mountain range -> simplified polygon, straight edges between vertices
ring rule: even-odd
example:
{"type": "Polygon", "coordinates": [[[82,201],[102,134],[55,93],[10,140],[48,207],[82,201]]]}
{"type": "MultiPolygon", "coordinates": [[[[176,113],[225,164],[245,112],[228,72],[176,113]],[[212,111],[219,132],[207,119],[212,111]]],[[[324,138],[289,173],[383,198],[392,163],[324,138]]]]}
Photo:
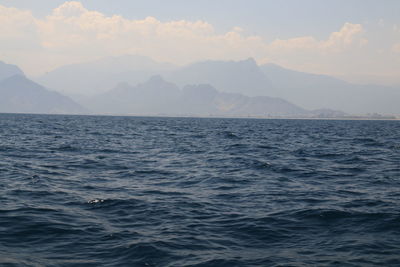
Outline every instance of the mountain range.
{"type": "Polygon", "coordinates": [[[344,111],[351,114],[381,113],[384,114],[400,114],[400,88],[378,85],[368,84],[370,85],[352,84],[330,76],[313,74],[295,71],[286,69],[274,64],[266,64],[259,67],[270,79],[271,85],[275,88],[279,88],[277,96],[309,109],[328,108],[344,111]]]}
{"type": "Polygon", "coordinates": [[[125,83],[121,83],[111,90],[107,92],[88,99],[81,103],[96,113],[128,114],[135,115],[174,115],[197,116],[239,116],[282,117],[311,116],[316,114],[282,99],[264,96],[250,97],[234,93],[222,93],[209,84],[187,85],[182,88],[173,83],[165,81],[161,76],[153,76],[147,81],[134,86],[125,83]]]}
{"type": "Polygon", "coordinates": [[[87,110],[68,97],[54,91],[51,91],[25,77],[24,73],[16,66],[7,64],[0,62],[0,112],[15,113],[34,113],[57,114],[78,114],[87,112],[87,110]]]}
{"type": "Polygon", "coordinates": [[[259,65],[251,58],[240,61],[203,61],[180,67],[164,63],[159,63],[149,58],[140,56],[122,56],[99,59],[95,61],[64,66],[32,80],[28,79],[18,67],[0,62],[0,112],[61,113],[125,114],[144,115],[226,116],[289,117],[342,117],[351,114],[381,113],[386,114],[400,114],[400,89],[385,86],[352,84],[330,76],[306,73],[291,70],[272,64],[259,65]]]}
{"type": "Polygon", "coordinates": [[[121,82],[126,82],[132,84],[143,82],[152,76],[165,73],[175,68],[173,65],[165,63],[159,63],[147,57],[142,56],[126,55],[126,56],[102,58],[94,61],[68,65],[58,68],[39,77],[35,78],[35,81],[49,88],[52,88],[62,93],[70,95],[94,95],[106,92],[112,88],[117,84],[121,82]]]}
{"type": "Polygon", "coordinates": [[[143,83],[155,75],[160,75],[170,82],[174,83],[180,87],[192,84],[209,84],[221,92],[241,94],[252,97],[257,96],[265,96],[281,98],[309,110],[324,109],[340,110],[350,114],[380,113],[385,114],[400,114],[400,88],[377,85],[366,85],[354,84],[326,75],[313,74],[290,70],[274,64],[259,65],[251,58],[240,61],[210,61],[198,62],[181,67],[157,62],[148,58],[139,56],[122,56],[106,58],[91,62],[71,65],[62,67],[37,78],[36,81],[48,87],[68,95],[79,101],[88,96],[106,92],[122,81],[133,85],[143,83]]]}

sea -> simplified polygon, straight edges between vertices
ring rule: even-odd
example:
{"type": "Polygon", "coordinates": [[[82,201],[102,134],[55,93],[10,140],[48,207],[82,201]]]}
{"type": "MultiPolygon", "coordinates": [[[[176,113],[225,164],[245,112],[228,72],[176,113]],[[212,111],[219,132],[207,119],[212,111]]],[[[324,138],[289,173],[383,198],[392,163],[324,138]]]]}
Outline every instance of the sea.
{"type": "Polygon", "coordinates": [[[400,121],[310,120],[141,117],[0,114],[0,266],[361,266],[400,266],[400,121]]]}

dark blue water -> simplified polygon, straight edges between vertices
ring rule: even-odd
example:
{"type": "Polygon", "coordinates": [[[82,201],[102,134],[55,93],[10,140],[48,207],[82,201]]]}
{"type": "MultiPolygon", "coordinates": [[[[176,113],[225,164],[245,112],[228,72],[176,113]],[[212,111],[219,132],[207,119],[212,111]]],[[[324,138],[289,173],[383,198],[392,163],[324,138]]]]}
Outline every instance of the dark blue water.
{"type": "Polygon", "coordinates": [[[23,115],[2,114],[0,120],[0,265],[11,266],[378,266],[400,266],[400,121],[335,121],[167,118],[23,115]]]}

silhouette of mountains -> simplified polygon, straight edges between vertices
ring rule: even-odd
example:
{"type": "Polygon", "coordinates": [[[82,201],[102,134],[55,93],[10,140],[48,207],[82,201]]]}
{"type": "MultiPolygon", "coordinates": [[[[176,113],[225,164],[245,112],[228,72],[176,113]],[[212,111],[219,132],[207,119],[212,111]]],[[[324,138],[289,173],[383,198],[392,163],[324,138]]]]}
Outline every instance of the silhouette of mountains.
{"type": "Polygon", "coordinates": [[[3,63],[5,62],[0,61],[0,81],[12,76],[17,75],[24,75],[24,74],[20,68],[14,65],[3,63]]]}
{"type": "Polygon", "coordinates": [[[221,93],[209,84],[187,85],[181,89],[176,85],[166,81],[160,76],[154,76],[144,83],[133,86],[126,83],[121,83],[108,92],[89,99],[83,104],[92,110],[97,113],[128,114],[138,115],[142,114],[149,115],[184,115],[188,116],[192,115],[205,116],[258,116],[267,117],[312,116],[313,113],[282,99],[264,96],[252,97],[245,96],[241,94],[229,93],[221,93]]]}
{"type": "Polygon", "coordinates": [[[41,76],[34,80],[48,88],[52,88],[60,92],[72,95],[93,95],[106,92],[112,88],[117,84],[121,82],[127,82],[131,84],[135,84],[143,82],[152,76],[163,73],[173,68],[170,64],[156,62],[149,58],[142,56],[127,55],[118,57],[108,57],[94,61],[83,63],[67,65],[56,69],[41,76]]]}
{"type": "MultiPolygon", "coordinates": [[[[86,110],[69,98],[57,92],[52,92],[28,79],[24,76],[20,74],[17,74],[0,81],[0,112],[15,113],[44,113],[48,114],[61,113],[73,114],[86,112],[86,110]]],[[[3,77],[6,76],[3,71],[3,77]]]]}
{"type": "Polygon", "coordinates": [[[133,85],[146,82],[149,78],[155,75],[160,75],[181,88],[191,84],[209,84],[222,93],[232,93],[250,97],[263,96],[281,98],[309,110],[322,109],[341,110],[347,113],[358,114],[374,113],[393,114],[400,114],[400,92],[399,88],[376,85],[366,85],[352,84],[333,77],[300,72],[291,70],[272,64],[258,66],[253,59],[238,61],[207,61],[194,63],[186,66],[180,67],[156,62],[146,57],[132,56],[122,56],[114,58],[107,58],[93,62],[65,66],[36,79],[41,83],[60,92],[66,93],[75,99],[81,101],[85,99],[76,94],[92,95],[96,92],[104,93],[117,84],[123,82],[133,85]]]}
{"type": "Polygon", "coordinates": [[[352,84],[330,76],[313,74],[286,69],[274,64],[257,65],[253,58],[241,61],[207,61],[188,65],[166,75],[167,79],[180,85],[206,83],[210,84],[222,92],[237,93],[250,96],[272,96],[284,99],[309,110],[322,109],[342,110],[348,113],[357,114],[375,113],[394,114],[400,114],[400,88],[377,85],[366,85],[352,84]]]}
{"type": "Polygon", "coordinates": [[[211,84],[219,90],[223,92],[244,94],[250,96],[271,96],[275,95],[275,91],[270,81],[268,76],[264,74],[253,59],[250,58],[242,61],[206,61],[192,64],[178,69],[173,72],[166,75],[167,79],[176,83],[180,86],[184,86],[188,84],[211,84]]]}
{"type": "Polygon", "coordinates": [[[325,75],[318,75],[289,70],[273,64],[257,65],[253,59],[238,61],[204,61],[181,67],[156,62],[148,58],[139,56],[122,56],[106,58],[92,62],[70,65],[59,68],[36,79],[43,82],[47,88],[55,89],[58,93],[49,90],[23,76],[23,72],[16,66],[0,62],[0,110],[2,112],[61,113],[88,113],[155,115],[247,116],[278,117],[345,117],[347,113],[358,114],[376,113],[391,114],[400,114],[400,89],[374,85],[356,85],[325,75]],[[59,92],[69,95],[74,101],[59,92]]]}
{"type": "Polygon", "coordinates": [[[81,103],[96,113],[123,114],[170,114],[175,112],[176,102],[180,93],[180,89],[175,84],[166,82],[159,76],[155,76],[150,78],[147,82],[132,86],[127,83],[120,83],[113,89],[107,92],[87,99],[81,103]]]}
{"type": "Polygon", "coordinates": [[[315,109],[328,108],[340,110],[355,114],[361,114],[377,112],[387,114],[400,114],[400,88],[377,85],[366,85],[352,84],[330,76],[305,73],[286,69],[274,64],[266,64],[259,67],[264,73],[264,74],[269,77],[272,87],[280,89],[276,91],[278,96],[309,109],[315,109]]]}
{"type": "MultiPolygon", "coordinates": [[[[255,97],[250,97],[237,93],[220,92],[209,84],[186,85],[181,89],[178,85],[166,81],[160,76],[155,75],[145,82],[133,86],[126,82],[121,82],[111,90],[91,97],[80,98],[80,103],[94,113],[150,115],[202,115],[207,116],[211,115],[220,116],[306,116],[311,113],[284,100],[265,96],[255,97]]],[[[22,72],[15,66],[3,64],[1,75],[8,78],[0,81],[0,112],[33,113],[85,113],[87,110],[69,98],[57,92],[51,91],[25,77],[22,72]]],[[[248,60],[231,67],[231,63],[223,63],[215,62],[215,71],[222,66],[219,74],[207,81],[215,82],[224,88],[230,88],[222,82],[228,79],[223,78],[219,79],[218,75],[225,72],[238,74],[247,72],[247,76],[251,76],[262,82],[269,83],[260,72],[255,72],[257,67],[254,61],[248,60]]],[[[97,62],[96,70],[106,72],[110,66],[114,65],[116,71],[108,75],[114,75],[124,69],[127,73],[132,74],[135,68],[139,70],[146,65],[148,69],[162,68],[152,61],[138,57],[142,61],[130,63],[118,58],[110,58],[97,62]]],[[[53,76],[60,75],[59,84],[77,79],[75,75],[88,76],[83,70],[91,68],[92,62],[75,69],[76,65],[58,69],[53,76]],[[62,74],[65,70],[70,76],[62,74]]],[[[236,90],[247,84],[245,80],[235,79],[236,90]]],[[[179,72],[166,72],[170,75],[175,75],[179,72]]],[[[119,81],[118,74],[112,78],[119,81]]],[[[203,73],[203,77],[207,77],[207,73],[203,73]]],[[[164,70],[170,66],[164,66],[164,70]]],[[[90,74],[86,80],[90,80],[90,74]]]]}

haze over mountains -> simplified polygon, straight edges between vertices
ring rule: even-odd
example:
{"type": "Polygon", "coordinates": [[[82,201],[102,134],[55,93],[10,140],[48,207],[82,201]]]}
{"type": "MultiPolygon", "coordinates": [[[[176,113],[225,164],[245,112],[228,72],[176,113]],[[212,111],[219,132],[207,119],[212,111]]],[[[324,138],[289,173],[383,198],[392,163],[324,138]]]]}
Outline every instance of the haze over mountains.
{"type": "Polygon", "coordinates": [[[11,64],[7,64],[3,62],[0,61],[0,81],[12,76],[17,75],[24,75],[24,74],[21,69],[20,69],[16,66],[11,64]]]}
{"type": "Polygon", "coordinates": [[[65,66],[40,77],[36,80],[48,87],[70,95],[79,101],[80,99],[77,95],[92,95],[96,92],[103,93],[111,89],[121,82],[126,82],[133,85],[147,81],[151,76],[160,75],[170,82],[174,83],[180,87],[192,84],[209,84],[221,92],[241,94],[247,96],[266,96],[282,98],[306,109],[312,110],[317,109],[327,109],[340,110],[347,113],[354,114],[380,113],[385,114],[400,114],[400,92],[398,88],[376,85],[365,85],[353,84],[325,75],[318,75],[294,71],[272,64],[259,65],[252,59],[237,61],[207,61],[195,63],[181,67],[156,62],[148,58],[136,56],[123,56],[114,58],[108,58],[94,62],[65,66]]]}
{"type": "Polygon", "coordinates": [[[35,78],[36,84],[24,77],[22,72],[17,66],[0,63],[0,90],[1,104],[0,111],[5,112],[129,114],[140,115],[232,116],[291,117],[341,117],[347,114],[359,114],[376,113],[392,115],[400,113],[400,90],[391,87],[374,85],[355,85],[329,76],[312,74],[294,71],[272,64],[259,65],[251,58],[240,61],[210,61],[198,62],[182,67],[156,62],[149,58],[141,56],[122,56],[105,58],[96,61],[65,66],[35,78]],[[69,95],[73,100],[62,95],[69,95]],[[14,74],[19,76],[11,78],[14,74]],[[46,88],[59,92],[53,92],[46,88]]]}
{"type": "Polygon", "coordinates": [[[347,113],[354,114],[378,113],[391,114],[400,114],[400,107],[398,104],[400,100],[400,89],[377,85],[364,85],[352,84],[329,76],[304,73],[291,70],[272,64],[267,64],[258,66],[253,59],[248,59],[241,61],[232,61],[228,62],[218,61],[209,61],[193,64],[179,69],[167,75],[168,79],[182,86],[185,84],[208,83],[213,85],[219,90],[224,92],[239,93],[251,96],[270,96],[282,98],[310,110],[326,108],[336,110],[341,110],[347,113]]]}
{"type": "Polygon", "coordinates": [[[253,59],[250,58],[242,61],[210,61],[200,62],[179,68],[165,75],[167,79],[176,83],[180,86],[184,86],[188,84],[198,84],[205,83],[213,85],[221,91],[229,93],[238,93],[250,96],[277,96],[277,93],[275,89],[272,85],[268,76],[259,67],[253,59]]]}
{"type": "Polygon", "coordinates": [[[308,109],[324,108],[329,108],[344,111],[351,114],[382,113],[383,114],[400,114],[400,88],[391,87],[380,85],[368,85],[352,84],[330,76],[305,73],[286,69],[274,64],[266,64],[259,67],[270,79],[271,83],[274,88],[278,88],[278,96],[286,99],[308,109]]]}
{"type": "Polygon", "coordinates": [[[21,113],[46,113],[53,114],[60,113],[77,114],[86,112],[88,111],[69,98],[57,92],[49,90],[25,77],[22,71],[18,67],[0,62],[0,112],[21,113]]]}
{"type": "Polygon", "coordinates": [[[132,84],[143,82],[152,76],[162,74],[166,71],[174,69],[176,67],[167,63],[159,63],[147,57],[141,56],[127,55],[118,57],[107,57],[95,61],[63,66],[36,78],[37,82],[43,84],[49,88],[53,88],[60,92],[72,95],[93,95],[103,93],[109,90],[121,82],[126,82],[132,84]]]}
{"type": "Polygon", "coordinates": [[[126,83],[121,83],[108,92],[91,98],[87,98],[82,104],[97,113],[129,114],[138,115],[142,114],[151,115],[157,114],[164,115],[208,116],[273,116],[277,117],[282,116],[311,116],[313,113],[297,106],[282,99],[264,96],[250,97],[239,94],[227,93],[221,93],[209,84],[187,85],[181,89],[173,83],[167,82],[160,76],[153,76],[147,82],[132,86],[126,83]]]}

